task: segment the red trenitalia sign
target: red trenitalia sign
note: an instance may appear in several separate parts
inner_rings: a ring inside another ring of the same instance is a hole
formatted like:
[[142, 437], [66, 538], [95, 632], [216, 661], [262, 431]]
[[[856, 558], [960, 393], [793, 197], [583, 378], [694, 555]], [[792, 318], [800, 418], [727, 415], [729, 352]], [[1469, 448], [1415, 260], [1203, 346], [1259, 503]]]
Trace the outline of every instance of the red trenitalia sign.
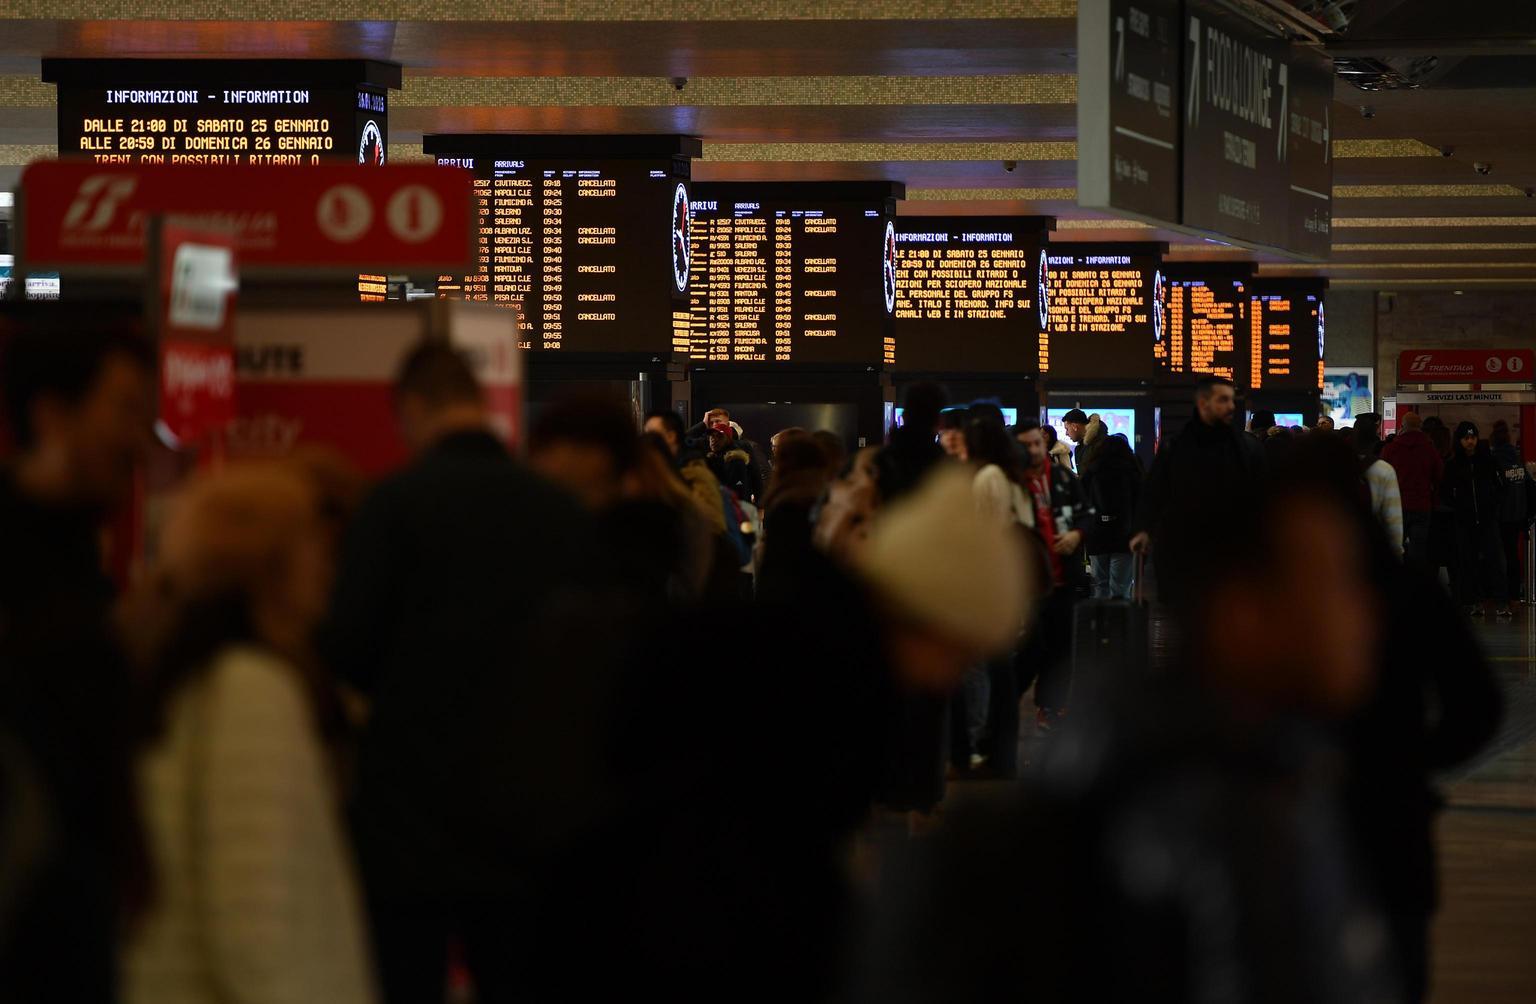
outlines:
[[1399, 357], [1398, 384], [1453, 383], [1531, 383], [1536, 365], [1536, 353], [1528, 349], [1425, 349], [1403, 351]]
[[471, 260], [474, 235], [469, 172], [440, 169], [434, 165], [370, 166], [319, 164], [299, 170], [278, 166], [107, 165], [54, 160], [30, 165], [20, 177], [18, 264], [28, 270], [124, 271], [141, 268], [146, 258], [150, 217], [160, 215], [184, 224], [214, 227], [233, 233], [243, 273], [355, 273], [361, 269], [463, 270]]

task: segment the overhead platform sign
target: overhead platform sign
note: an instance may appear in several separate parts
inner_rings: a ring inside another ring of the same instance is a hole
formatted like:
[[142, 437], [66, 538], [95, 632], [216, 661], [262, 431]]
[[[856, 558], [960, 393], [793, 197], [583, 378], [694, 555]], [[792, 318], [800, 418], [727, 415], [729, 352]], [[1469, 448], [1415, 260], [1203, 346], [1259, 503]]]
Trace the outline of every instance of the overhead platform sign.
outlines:
[[1179, 210], [1179, 111], [1177, 103], [1180, 69], [1179, 0], [1082, 0], [1078, 15], [1078, 201], [1083, 207], [1103, 209], [1156, 222], [1177, 221]]
[[1185, 226], [1248, 244], [1315, 259], [1327, 257], [1331, 244], [1331, 203], [1330, 108], [1333, 78], [1331, 62], [1306, 49], [1263, 34], [1211, 1], [1187, 0], [1184, 15], [1185, 79], [1182, 149], [1182, 221]]
[[1273, 35], [1212, 0], [1084, 0], [1079, 4], [1078, 201], [1081, 206], [1305, 260], [1326, 259], [1331, 247], [1332, 179], [1330, 107], [1333, 81], [1332, 62], [1318, 51]]

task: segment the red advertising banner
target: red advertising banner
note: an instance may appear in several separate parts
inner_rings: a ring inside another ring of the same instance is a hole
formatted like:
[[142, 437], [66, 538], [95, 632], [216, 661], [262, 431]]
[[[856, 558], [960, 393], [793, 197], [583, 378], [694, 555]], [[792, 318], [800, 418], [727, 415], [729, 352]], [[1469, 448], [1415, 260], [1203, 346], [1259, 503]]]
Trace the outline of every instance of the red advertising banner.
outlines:
[[18, 264], [28, 270], [128, 270], [146, 261], [150, 218], [158, 214], [185, 224], [215, 227], [232, 232], [243, 272], [250, 274], [462, 269], [469, 265], [474, 234], [469, 173], [426, 165], [384, 166], [317, 164], [298, 171], [279, 166], [108, 165], [74, 161], [42, 161], [25, 168], [19, 186]]
[[163, 436], [173, 445], [186, 447], [208, 445], [218, 452], [223, 438], [216, 435], [234, 416], [234, 353], [233, 324], [235, 295], [238, 285], [233, 237], [228, 234], [163, 223], [159, 235], [160, 274], [159, 278], [160, 418]]
[[1402, 352], [1399, 357], [1398, 384], [1455, 383], [1531, 383], [1536, 366], [1536, 353], [1529, 349], [1415, 349]]
[[432, 329], [425, 309], [451, 309], [444, 323], [434, 329], [469, 358], [484, 391], [492, 428], [512, 445], [521, 436], [522, 358], [517, 346], [517, 312], [478, 304], [435, 302], [425, 305], [387, 305], [376, 310], [309, 310], [244, 312], [237, 326], [236, 415], [228, 427], [226, 449], [231, 459], [284, 456], [300, 445], [324, 445], [338, 450], [368, 474], [384, 474], [407, 459], [394, 414], [392, 383], [401, 360]]

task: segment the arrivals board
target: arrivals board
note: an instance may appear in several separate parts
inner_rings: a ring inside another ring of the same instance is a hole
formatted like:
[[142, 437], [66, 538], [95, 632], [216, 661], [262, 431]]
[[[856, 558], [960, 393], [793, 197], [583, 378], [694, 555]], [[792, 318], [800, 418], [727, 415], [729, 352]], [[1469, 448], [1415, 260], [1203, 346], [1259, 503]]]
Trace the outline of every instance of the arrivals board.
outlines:
[[685, 339], [680, 331], [674, 349], [697, 362], [882, 365], [896, 362], [892, 321], [896, 303], [895, 202], [901, 187], [887, 183], [812, 183], [701, 183], [694, 186], [692, 208], [692, 280], [689, 296], [692, 323]]
[[911, 371], [1037, 373], [1040, 331], [1043, 325], [1043, 306], [1037, 294], [1039, 277], [1045, 267], [1045, 238], [1055, 221], [1040, 217], [924, 217], [901, 217], [896, 224], [897, 270], [895, 324], [897, 369]]
[[1153, 344], [1159, 382], [1189, 384], [1202, 375], [1221, 376], [1241, 386], [1247, 382], [1250, 352], [1247, 316], [1252, 266], [1235, 268], [1164, 265], [1167, 294], [1166, 321], [1161, 338]]
[[378, 165], [387, 158], [389, 89], [401, 87], [399, 66], [363, 60], [44, 59], [43, 80], [57, 84], [58, 148], [60, 157], [86, 157], [100, 163], [303, 165], [339, 161]]
[[1249, 313], [1251, 385], [1252, 389], [1301, 390], [1322, 390], [1325, 342], [1324, 283], [1314, 281], [1256, 280], [1250, 289]]
[[424, 146], [440, 165], [472, 171], [478, 230], [474, 274], [437, 276], [437, 296], [522, 307], [520, 345], [526, 349], [588, 353], [665, 353], [688, 324], [686, 295], [691, 271], [688, 141], [673, 137], [630, 137], [605, 149], [598, 137], [427, 136]]
[[1048, 322], [1039, 342], [1039, 370], [1056, 378], [1130, 380], [1150, 380], [1154, 373], [1154, 345], [1163, 337], [1167, 290], [1159, 265], [1163, 246], [1155, 243], [1104, 245], [1065, 243], [1048, 247], [1047, 264], [1041, 288]]

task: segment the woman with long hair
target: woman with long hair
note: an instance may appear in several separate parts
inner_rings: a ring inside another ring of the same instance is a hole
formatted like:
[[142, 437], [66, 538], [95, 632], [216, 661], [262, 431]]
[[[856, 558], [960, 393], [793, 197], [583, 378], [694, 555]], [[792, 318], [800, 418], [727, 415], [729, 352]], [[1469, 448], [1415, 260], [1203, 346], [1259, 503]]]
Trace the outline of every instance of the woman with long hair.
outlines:
[[368, 1002], [375, 996], [360, 897], [339, 810], [339, 766], [335, 754], [343, 720], [336, 695], [310, 653], [310, 635], [326, 608], [331, 575], [329, 542], [314, 489], [299, 473], [272, 465], [238, 466], [196, 481], [176, 500], [164, 528], [156, 574], [131, 608], [146, 677], [138, 782], [156, 887], [150, 908], [126, 949], [123, 988], [127, 1002]]
[[1442, 494], [1453, 514], [1455, 535], [1456, 557], [1452, 572], [1452, 583], [1457, 602], [1473, 617], [1485, 616], [1485, 604], [1490, 601], [1498, 603], [1496, 615], [1503, 620], [1511, 617], [1499, 530], [1500, 487], [1497, 468], [1487, 442], [1481, 440], [1477, 425], [1465, 420], [1454, 429], [1452, 456], [1446, 466]]
[[[964, 678], [952, 722], [951, 763], [958, 769], [982, 770], [1006, 777], [1016, 773], [1019, 730], [1019, 683], [1011, 652], [972, 668]], [[966, 424], [965, 453], [975, 473], [971, 487], [978, 517], [1019, 529], [1021, 537], [1032, 533], [1033, 513], [1024, 485], [1026, 477], [1019, 449], [1001, 422], [985, 417], [973, 419]], [[1024, 611], [1020, 611], [1022, 629]]]

